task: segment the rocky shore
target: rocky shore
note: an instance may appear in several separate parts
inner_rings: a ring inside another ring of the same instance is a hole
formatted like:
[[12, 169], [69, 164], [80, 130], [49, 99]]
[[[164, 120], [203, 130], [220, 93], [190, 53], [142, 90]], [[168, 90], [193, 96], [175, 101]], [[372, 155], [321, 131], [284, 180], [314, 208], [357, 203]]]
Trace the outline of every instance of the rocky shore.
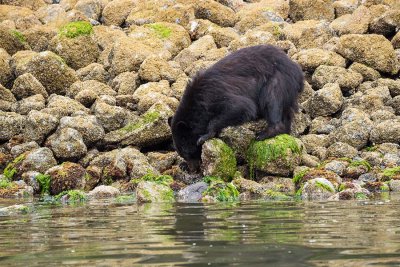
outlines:
[[[146, 202], [173, 201], [209, 201], [244, 200], [257, 198], [285, 200], [296, 198], [310, 200], [369, 199], [379, 193], [400, 190], [400, 1], [394, 0], [130, 0], [0, 0], [0, 174], [0, 197], [6, 198], [45, 196], [66, 202], [111, 197]], [[296, 116], [291, 135], [282, 135], [259, 142], [254, 141], [255, 132], [266, 125], [262, 121], [226, 128], [218, 138], [207, 141], [203, 146], [201, 173], [189, 173], [181, 166], [183, 161], [173, 149], [168, 118], [174, 114], [187, 83], [196, 72], [211, 65], [231, 52], [241, 48], [260, 44], [272, 44], [281, 48], [303, 68], [306, 78], [305, 89], [299, 100], [301, 111]]]

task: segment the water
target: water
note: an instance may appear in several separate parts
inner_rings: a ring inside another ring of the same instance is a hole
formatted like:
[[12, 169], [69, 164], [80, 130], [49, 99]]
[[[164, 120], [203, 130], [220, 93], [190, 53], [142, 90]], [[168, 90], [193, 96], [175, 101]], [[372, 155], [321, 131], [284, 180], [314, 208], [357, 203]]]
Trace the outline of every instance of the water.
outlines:
[[[30, 204], [33, 210], [26, 215], [0, 216], [0, 266], [52, 266], [57, 265], [82, 266], [280, 266], [400, 266], [400, 200], [393, 198], [389, 201], [294, 202], [262, 202], [258, 201], [242, 203], [192, 204], [175, 203], [171, 204], [151, 204], [139, 205], [135, 203], [119, 204], [111, 202], [100, 202], [74, 206], [60, 205]], [[11, 205], [3, 201], [0, 207]]]

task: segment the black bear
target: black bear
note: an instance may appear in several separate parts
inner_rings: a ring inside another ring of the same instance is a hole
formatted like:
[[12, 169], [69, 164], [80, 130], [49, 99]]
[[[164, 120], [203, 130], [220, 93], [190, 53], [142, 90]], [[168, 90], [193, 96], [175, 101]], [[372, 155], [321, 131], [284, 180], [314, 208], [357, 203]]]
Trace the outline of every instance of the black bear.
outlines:
[[237, 125], [263, 117], [268, 123], [268, 127], [264, 132], [258, 133], [256, 139], [261, 140], [284, 133], [289, 133], [294, 113], [298, 111], [297, 97], [303, 89], [304, 75], [298, 64], [294, 62], [280, 49], [271, 45], [259, 45], [241, 49], [225, 57], [206, 70], [198, 72], [186, 88], [176, 112], [170, 122], [173, 141], [178, 154], [184, 158], [189, 164], [199, 161], [201, 154], [201, 145], [207, 140], [214, 137], [225, 127]]

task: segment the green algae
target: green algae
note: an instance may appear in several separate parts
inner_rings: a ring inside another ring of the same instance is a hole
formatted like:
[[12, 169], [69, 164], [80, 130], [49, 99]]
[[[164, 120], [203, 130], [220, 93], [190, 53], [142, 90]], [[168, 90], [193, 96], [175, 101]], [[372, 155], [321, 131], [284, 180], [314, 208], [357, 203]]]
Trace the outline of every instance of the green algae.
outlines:
[[45, 193], [49, 194], [50, 192], [50, 188], [51, 176], [46, 174], [38, 174], [36, 177], [36, 179], [40, 186], [41, 190], [41, 194], [45, 194]]
[[67, 190], [69, 191], [64, 191], [55, 196], [54, 198], [56, 201], [60, 201], [61, 200], [63, 196], [67, 195], [67, 202], [70, 203], [74, 203], [83, 202], [87, 201], [87, 197], [85, 193], [83, 191], [79, 190]]
[[18, 172], [15, 166], [20, 162], [25, 159], [25, 154], [22, 154], [17, 157], [10, 163], [7, 165], [3, 172], [4, 177], [9, 181], [11, 181], [14, 177], [14, 175]]
[[299, 184], [303, 178], [303, 177], [311, 170], [307, 168], [307, 169], [302, 170], [297, 173], [293, 176], [292, 180], [295, 185]]
[[315, 186], [316, 186], [326, 191], [328, 191], [334, 193], [335, 191], [335, 189], [331, 187], [327, 184], [323, 182], [316, 180], [315, 181]]
[[136, 185], [141, 181], [146, 181], [155, 182], [155, 183], [164, 185], [169, 186], [174, 181], [172, 176], [168, 175], [157, 175], [152, 173], [148, 173], [140, 178], [136, 179], [138, 178], [131, 179], [131, 183], [135, 184]]
[[160, 116], [160, 112], [156, 111], [148, 111], [141, 116], [137, 122], [128, 124], [122, 128], [120, 130], [124, 132], [131, 132], [135, 130], [139, 129], [148, 124], [155, 122]]
[[203, 181], [210, 185], [208, 187], [203, 193], [203, 197], [208, 196], [215, 198], [216, 200], [221, 202], [232, 201], [237, 201], [239, 196], [239, 192], [236, 187], [232, 182], [227, 183], [219, 177], [211, 176], [207, 176], [203, 178]]
[[17, 38], [19, 42], [23, 44], [26, 43], [26, 39], [24, 35], [20, 32], [16, 30], [12, 30], [11, 33], [13, 36]]
[[400, 166], [392, 168], [388, 168], [383, 171], [383, 175], [391, 179], [395, 176], [400, 175]]
[[348, 166], [351, 167], [355, 167], [362, 166], [366, 167], [368, 172], [371, 170], [371, 166], [367, 161], [363, 160], [358, 160], [356, 161], [351, 161], [350, 165]]
[[268, 189], [262, 194], [269, 199], [276, 200], [291, 200], [292, 198], [281, 192], [272, 190], [273, 189]]
[[69, 38], [73, 38], [84, 35], [89, 35], [93, 32], [93, 28], [90, 22], [84, 21], [74, 21], [76, 22], [71, 22], [62, 27], [59, 32], [59, 35], [62, 36]]
[[159, 38], [164, 39], [170, 37], [172, 31], [170, 28], [159, 23], [155, 23], [151, 24], [147, 24], [146, 27], [148, 27], [154, 30], [156, 34]]
[[217, 149], [219, 153], [219, 157], [216, 163], [215, 169], [213, 173], [210, 175], [220, 177], [225, 181], [231, 181], [235, 174], [237, 169], [237, 164], [235, 154], [233, 150], [225, 143], [221, 140], [216, 138], [211, 140], [210, 139], [211, 144]]

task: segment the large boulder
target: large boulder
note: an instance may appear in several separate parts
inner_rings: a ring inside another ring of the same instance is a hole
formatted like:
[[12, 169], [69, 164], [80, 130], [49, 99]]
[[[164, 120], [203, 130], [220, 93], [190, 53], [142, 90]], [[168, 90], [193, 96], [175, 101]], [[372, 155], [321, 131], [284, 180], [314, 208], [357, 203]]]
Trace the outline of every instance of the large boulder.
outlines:
[[344, 58], [333, 51], [329, 51], [318, 48], [314, 48], [308, 49], [301, 50], [297, 53], [293, 55], [292, 59], [299, 63], [304, 70], [309, 71], [313, 71], [317, 68], [322, 65], [331, 66], [344, 67], [346, 66], [346, 62]]
[[289, 24], [282, 30], [287, 37], [287, 39], [294, 43], [297, 49], [317, 48], [322, 47], [333, 35], [328, 23], [324, 21], [312, 20], [307, 20], [303, 21], [299, 21], [293, 24]]
[[343, 101], [343, 96], [340, 88], [337, 83], [327, 83], [323, 88], [319, 90], [310, 98], [309, 103], [309, 111], [311, 116], [313, 117], [331, 115], [337, 112], [342, 107]]
[[387, 143], [385, 142], [399, 143], [400, 141], [400, 119], [396, 118], [397, 119], [391, 119], [383, 121], [374, 126], [372, 130], [371, 131], [371, 141], [375, 143]]
[[0, 48], [0, 84], [6, 85], [13, 78], [12, 73], [10, 65], [10, 62], [11, 58], [7, 51], [2, 48]]
[[361, 83], [363, 79], [363, 76], [357, 72], [345, 69], [344, 67], [320, 65], [315, 71], [312, 77], [312, 82], [317, 88], [321, 88], [325, 85], [329, 83], [337, 83], [343, 91], [349, 91], [358, 87]]
[[14, 136], [18, 134], [22, 133], [26, 123], [26, 117], [16, 113], [12, 112], [4, 112], [0, 111], [0, 140], [3, 141], [7, 141]]
[[30, 141], [35, 141], [39, 143], [42, 143], [49, 133], [55, 130], [58, 124], [58, 119], [52, 115], [40, 111], [32, 110], [27, 114], [25, 126], [23, 133], [25, 140]]
[[334, 8], [331, 0], [291, 0], [289, 6], [290, 6], [289, 15], [292, 20], [296, 21], [309, 20], [313, 19], [318, 20], [327, 20], [329, 21], [335, 18]]
[[86, 172], [84, 168], [78, 164], [70, 162], [64, 162], [63, 164], [55, 166], [47, 171], [46, 174], [51, 176], [50, 183], [50, 192], [53, 196], [59, 194], [64, 191], [76, 189], [83, 189], [85, 182], [85, 176]]
[[95, 143], [100, 140], [104, 137], [104, 130], [94, 115], [80, 115], [78, 116], [69, 117], [67, 116], [61, 118], [59, 126], [60, 129], [65, 128], [71, 128], [76, 130], [82, 135], [84, 143], [89, 145]]
[[114, 0], [114, 1], [107, 2], [109, 3], [104, 7], [102, 14], [102, 19], [105, 25], [110, 25], [121, 26], [124, 22], [125, 20], [128, 16], [131, 10], [135, 5], [135, 1], [127, 0]]
[[397, 74], [400, 66], [394, 49], [391, 43], [384, 36], [373, 34], [348, 34], [340, 37], [337, 48], [337, 52], [350, 60], [362, 63], [375, 69], [386, 73]]
[[52, 149], [56, 157], [56, 158], [64, 160], [73, 159], [78, 159], [84, 156], [87, 152], [87, 148], [83, 141], [82, 135], [78, 131], [74, 129], [65, 127], [66, 128], [61, 128], [57, 130], [54, 134], [49, 137], [46, 142], [46, 146]]
[[40, 94], [47, 99], [48, 95], [48, 94], [46, 90], [42, 84], [30, 73], [26, 73], [17, 77], [14, 81], [11, 91], [15, 96], [19, 100], [33, 95]]
[[6, 27], [0, 25], [0, 48], [2, 48], [8, 52], [8, 54], [12, 55], [21, 50], [26, 50], [30, 49], [30, 48], [24, 37], [22, 33], [16, 30], [11, 30]]
[[207, 19], [216, 24], [223, 27], [232, 27], [236, 23], [237, 19], [235, 12], [231, 9], [217, 2], [210, 0], [200, 0], [195, 2], [195, 14], [196, 18], [203, 19]]

